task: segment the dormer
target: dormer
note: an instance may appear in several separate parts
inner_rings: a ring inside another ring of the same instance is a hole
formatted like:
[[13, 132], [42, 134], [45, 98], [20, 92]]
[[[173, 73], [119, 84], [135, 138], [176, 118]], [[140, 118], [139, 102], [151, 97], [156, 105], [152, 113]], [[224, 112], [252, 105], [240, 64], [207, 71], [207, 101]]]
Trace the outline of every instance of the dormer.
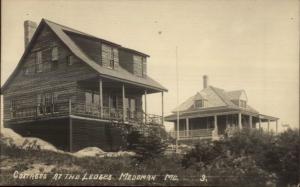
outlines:
[[228, 92], [228, 96], [229, 96], [231, 101], [236, 105], [242, 108], [247, 108], [247, 100], [248, 102], [247, 96], [244, 90], [236, 90], [238, 91], [234, 91]]
[[122, 67], [136, 76], [141, 77], [145, 77], [147, 74], [147, 57], [150, 57], [147, 55], [134, 50], [126, 48], [122, 48], [121, 50], [120, 48], [120, 64]]
[[194, 108], [196, 109], [203, 108], [207, 106], [207, 100], [204, 96], [203, 94], [199, 93], [197, 93], [194, 99]]

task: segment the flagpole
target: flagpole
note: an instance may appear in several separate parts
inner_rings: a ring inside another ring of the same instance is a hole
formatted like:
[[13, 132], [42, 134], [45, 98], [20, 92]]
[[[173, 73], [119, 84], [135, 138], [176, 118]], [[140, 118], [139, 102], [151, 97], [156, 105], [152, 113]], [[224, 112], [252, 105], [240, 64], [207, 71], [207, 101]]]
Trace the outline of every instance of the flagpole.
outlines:
[[[179, 106], [179, 81], [178, 66], [178, 49], [176, 45], [176, 76], [177, 92], [177, 106]], [[177, 122], [176, 126], [177, 125], [176, 129], [177, 129], [176, 147], [176, 153], [178, 153], [178, 148], [179, 132], [179, 110], [177, 110]]]

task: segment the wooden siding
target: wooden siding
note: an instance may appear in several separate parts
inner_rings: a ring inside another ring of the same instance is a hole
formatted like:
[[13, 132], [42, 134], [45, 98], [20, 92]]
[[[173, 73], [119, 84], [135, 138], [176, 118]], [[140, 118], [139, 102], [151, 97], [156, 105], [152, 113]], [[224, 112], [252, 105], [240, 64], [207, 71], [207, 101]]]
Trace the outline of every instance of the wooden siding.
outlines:
[[[25, 62], [19, 62], [23, 64], [21, 68], [10, 84], [8, 88], [3, 95], [4, 95], [4, 120], [10, 117], [10, 100], [16, 100], [21, 103], [36, 103], [37, 99], [37, 94], [49, 92], [57, 92], [60, 94], [58, 96], [59, 100], [69, 99], [70, 98], [75, 99], [77, 83], [78, 80], [85, 79], [97, 76], [97, 73], [89, 67], [84, 63], [75, 58], [74, 62], [72, 66], [67, 65], [67, 56], [72, 55], [70, 52], [59, 40], [49, 28], [45, 26], [40, 34], [37, 38], [30, 52], [24, 59]], [[24, 75], [23, 68], [24, 67], [32, 65], [35, 65], [35, 57], [36, 51], [43, 50], [43, 64], [52, 63], [51, 58], [51, 50], [53, 46], [58, 47], [58, 52], [59, 58], [57, 64], [57, 69], [50, 71], [37, 73], [30, 75]]]
[[84, 37], [77, 34], [73, 34], [68, 32], [67, 33], [72, 39], [88, 57], [97, 63], [101, 65], [102, 64], [101, 61], [102, 56], [101, 49], [101, 43], [102, 42], [98, 41], [88, 38]]
[[[103, 67], [107, 67], [108, 69], [110, 62], [110, 60], [113, 60], [114, 62], [114, 69], [117, 70], [118, 70], [119, 66], [119, 53], [117, 48], [109, 45], [107, 44], [103, 44], [102, 42], [101, 49], [102, 61], [102, 65]], [[111, 59], [111, 55], [113, 54], [113, 59]]]
[[121, 67], [125, 69], [131, 73], [133, 73], [133, 55], [130, 53], [126, 51], [122, 50], [119, 51], [120, 62], [119, 62]]
[[72, 126], [73, 145], [72, 147], [73, 151], [77, 151], [83, 148], [88, 147], [98, 147], [105, 151], [115, 151], [119, 150], [121, 146], [125, 143], [122, 139], [121, 133], [121, 129], [115, 128], [117, 127], [112, 127], [110, 123], [91, 121], [75, 119], [72, 119], [72, 123], [73, 127]]

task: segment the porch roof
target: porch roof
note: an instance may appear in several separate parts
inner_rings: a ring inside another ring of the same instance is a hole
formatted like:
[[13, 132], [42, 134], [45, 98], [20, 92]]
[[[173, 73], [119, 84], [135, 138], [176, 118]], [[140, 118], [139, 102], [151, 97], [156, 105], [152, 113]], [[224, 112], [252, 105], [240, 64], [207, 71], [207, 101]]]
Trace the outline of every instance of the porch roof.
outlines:
[[[208, 117], [218, 115], [218, 116], [222, 115], [226, 115], [235, 114], [241, 113], [246, 115], [250, 115], [259, 119], [261, 119], [262, 122], [267, 122], [268, 120], [273, 121], [280, 119], [272, 116], [261, 114], [255, 112], [251, 112], [246, 110], [239, 109], [227, 107], [214, 107], [212, 108], [206, 108], [206, 109], [201, 111], [185, 112], [179, 112], [179, 119], [192, 118]], [[177, 120], [177, 113], [172, 113], [174, 114], [169, 115], [164, 118], [167, 121], [172, 122], [176, 120]]]

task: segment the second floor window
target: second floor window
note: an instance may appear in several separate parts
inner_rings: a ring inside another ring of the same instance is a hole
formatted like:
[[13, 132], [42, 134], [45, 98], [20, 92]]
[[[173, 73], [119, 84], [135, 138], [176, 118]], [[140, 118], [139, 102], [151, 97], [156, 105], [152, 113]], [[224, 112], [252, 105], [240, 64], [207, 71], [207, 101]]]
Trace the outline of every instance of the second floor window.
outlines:
[[36, 72], [38, 73], [43, 71], [42, 55], [42, 51], [37, 51], [36, 54], [36, 64], [35, 62], [36, 66]]
[[74, 56], [73, 55], [69, 55], [68, 57], [67, 55], [67, 65], [70, 66], [74, 64]]
[[204, 100], [199, 99], [201, 100], [196, 100], [195, 103], [195, 108], [202, 108], [204, 106], [203, 101]]
[[241, 103], [239, 103], [240, 107], [245, 108], [247, 107], [246, 101], [242, 100], [238, 101]]
[[111, 46], [103, 44], [102, 45], [102, 63], [105, 67], [106, 66], [111, 69], [115, 69], [115, 64], [116, 64], [118, 60], [117, 61], [118, 57], [118, 52], [117, 48], [115, 48]]
[[54, 61], [58, 61], [58, 47], [53, 47], [51, 53], [51, 60]]

